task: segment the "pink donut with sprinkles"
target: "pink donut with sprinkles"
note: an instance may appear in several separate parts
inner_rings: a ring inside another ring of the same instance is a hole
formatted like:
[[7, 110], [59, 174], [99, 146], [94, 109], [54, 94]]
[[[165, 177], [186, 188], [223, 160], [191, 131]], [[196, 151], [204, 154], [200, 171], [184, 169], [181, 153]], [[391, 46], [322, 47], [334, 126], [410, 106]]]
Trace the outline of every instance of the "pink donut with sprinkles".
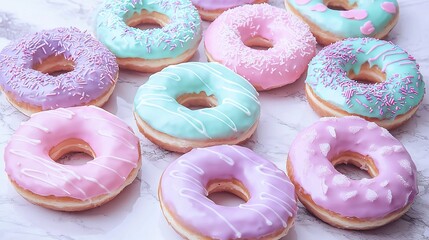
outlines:
[[[316, 53], [316, 41], [310, 31], [308, 25], [290, 13], [282, 9], [271, 6], [267, 4], [256, 4], [252, 5], [246, 5], [229, 10], [225, 12], [214, 21], [208, 28], [205, 33], [205, 49], [208, 60], [218, 62], [226, 66], [245, 78], [259, 91], [267, 90], [280, 87], [295, 82], [307, 68], [307, 65]], [[250, 47], [266, 47], [266, 50], [260, 49], [255, 49]]]
[[0, 53], [0, 88], [5, 94], [8, 101], [19, 110], [27, 115], [40, 111], [59, 108], [86, 105], [93, 105], [102, 106], [109, 98], [113, 91], [118, 75], [118, 67], [115, 56], [103, 45], [89, 34], [74, 28], [57, 28], [52, 30], [46, 30], [29, 35], [5, 47]]
[[[32, 203], [51, 209], [65, 211], [78, 211], [97, 207], [111, 200], [135, 179], [141, 165], [139, 140], [128, 126], [117, 117], [100, 108], [93, 106], [79, 106], [81, 107], [61, 108], [35, 113], [28, 121], [22, 123], [7, 145], [4, 152], [5, 170], [17, 192]], [[80, 165], [68, 165], [55, 162], [69, 152], [82, 152], [92, 156], [93, 160]]]
[[[417, 172], [416, 167], [405, 147], [385, 129], [372, 122], [367, 121], [358, 117], [350, 116], [341, 118], [323, 118], [318, 122], [301, 132], [294, 141], [290, 149], [287, 164], [287, 172], [296, 188], [297, 196], [310, 212], [329, 224], [340, 228], [361, 230], [375, 228], [391, 222], [399, 218], [409, 210], [418, 192], [416, 176]], [[371, 177], [358, 180], [353, 180], [336, 170], [334, 166], [339, 164], [352, 164], [367, 171]]]

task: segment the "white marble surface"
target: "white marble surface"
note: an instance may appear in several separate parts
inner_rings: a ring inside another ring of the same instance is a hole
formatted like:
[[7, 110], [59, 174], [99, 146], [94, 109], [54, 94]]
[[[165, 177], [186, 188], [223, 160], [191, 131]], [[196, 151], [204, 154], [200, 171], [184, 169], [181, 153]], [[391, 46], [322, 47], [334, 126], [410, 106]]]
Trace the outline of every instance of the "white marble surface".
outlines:
[[[31, 204], [18, 195], [9, 182], [5, 173], [0, 170], [0, 239], [71, 239], [167, 239], [172, 240], [180, 238], [164, 220], [156, 195], [160, 176], [164, 168], [179, 155], [165, 151], [154, 145], [138, 133], [141, 140], [143, 163], [138, 179], [111, 202], [101, 207], [84, 212], [68, 213], [52, 211]], [[429, 239], [429, 160], [429, 101], [426, 97], [416, 115], [405, 125], [394, 131], [393, 135], [400, 139], [410, 152], [417, 166], [420, 192], [411, 210], [399, 220], [379, 229], [361, 232], [340, 230], [325, 224], [310, 214], [300, 205], [296, 223], [284, 240], [308, 239]], [[289, 147], [297, 132], [318, 120], [318, 116], [312, 111], [306, 101], [303, 89], [303, 77], [294, 84], [261, 94], [262, 114], [259, 126], [255, 134], [245, 145], [278, 165], [281, 169], [285, 170], [285, 161]], [[0, 49], [10, 42], [30, 32], [62, 26], [73, 26], [93, 32], [93, 18], [101, 0], [32, 0], [20, 1], [0, 0]], [[423, 77], [429, 80], [429, 47], [426, 42], [429, 37], [428, 16], [429, 0], [400, 0], [400, 21], [391, 34], [389, 39], [406, 49], [414, 56], [420, 64]], [[137, 88], [147, 80], [148, 75], [121, 70], [118, 83], [113, 95], [104, 108], [123, 119], [138, 132], [132, 117], [131, 106]], [[0, 156], [3, 156], [4, 147], [13, 132], [26, 117], [15, 109], [1, 95], [0, 102]], [[192, 60], [197, 61], [206, 61], [202, 46]], [[276, 0], [269, 3], [283, 8], [282, 1]], [[4, 169], [4, 163], [0, 160], [0, 169]]]

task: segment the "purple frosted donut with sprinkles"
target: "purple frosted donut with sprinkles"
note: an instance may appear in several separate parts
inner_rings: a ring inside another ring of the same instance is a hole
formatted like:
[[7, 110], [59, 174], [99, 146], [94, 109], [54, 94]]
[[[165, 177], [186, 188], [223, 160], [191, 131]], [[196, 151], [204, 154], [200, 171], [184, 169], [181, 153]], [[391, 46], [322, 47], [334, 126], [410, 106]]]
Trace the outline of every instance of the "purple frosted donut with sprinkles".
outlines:
[[362, 117], [388, 129], [396, 128], [412, 117], [417, 110], [423, 98], [425, 91], [425, 85], [417, 63], [414, 58], [398, 46], [390, 42], [369, 38], [351, 38], [333, 44], [325, 48], [310, 62], [305, 86], [307, 98], [310, 104], [317, 113], [322, 116], [341, 116], [354, 115]]
[[89, 105], [101, 106], [106, 103], [113, 91], [118, 75], [119, 70], [114, 55], [98, 41], [89, 34], [81, 31], [76, 28], [57, 28], [50, 30], [46, 30], [29, 35], [14, 42], [4, 48], [0, 53], [0, 87], [9, 102], [24, 114], [29, 115], [33, 113], [56, 108]]

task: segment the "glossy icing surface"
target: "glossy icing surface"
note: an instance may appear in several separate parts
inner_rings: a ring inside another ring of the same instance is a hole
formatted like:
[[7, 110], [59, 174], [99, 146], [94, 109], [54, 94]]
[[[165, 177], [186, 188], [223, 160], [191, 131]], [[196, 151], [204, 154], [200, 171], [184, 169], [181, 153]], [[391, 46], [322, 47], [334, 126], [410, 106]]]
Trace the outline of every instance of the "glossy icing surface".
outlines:
[[[380, 127], [373, 123], [357, 117], [345, 117], [343, 118], [323, 118], [300, 133], [293, 142], [289, 154], [289, 163], [292, 167], [295, 180], [312, 199], [317, 205], [346, 217], [355, 217], [369, 219], [381, 218], [412, 203], [418, 192], [416, 167], [409, 154], [402, 144], [385, 129]], [[337, 171], [330, 161], [347, 151], [349, 151], [370, 157], [378, 170], [378, 175], [372, 178], [364, 178], [360, 180], [353, 180]]]
[[[114, 55], [99, 42], [89, 34], [82, 32], [76, 28], [58, 28], [50, 30], [46, 30], [29, 35], [14, 42], [4, 48], [0, 53], [0, 86], [4, 91], [12, 94], [17, 101], [41, 107], [43, 110], [82, 105], [100, 97], [106, 93], [115, 85], [118, 69]], [[63, 55], [65, 59], [74, 62], [74, 70], [55, 76], [49, 75], [33, 69], [33, 65], [40, 64], [49, 57]]]
[[[139, 141], [130, 128], [117, 117], [100, 108], [92, 106], [62, 108], [36, 113], [27, 121], [22, 123], [7, 145], [4, 152], [5, 169], [10, 179], [16, 182], [19, 186], [36, 194], [44, 196], [69, 197], [82, 200], [86, 200], [118, 189], [125, 181], [132, 170], [137, 167], [140, 158], [138, 148]], [[61, 142], [70, 139], [80, 139], [87, 143], [95, 153], [94, 159], [82, 165], [66, 165], [58, 163], [52, 160], [49, 154], [50, 150]]]
[[[326, 47], [310, 62], [306, 82], [311, 88], [315, 94], [323, 100], [349, 113], [373, 118], [384, 119], [393, 119], [397, 116], [405, 113], [416, 106], [422, 101], [425, 91], [425, 84], [419, 70], [419, 66], [416, 62], [414, 58], [401, 48], [390, 42], [368, 38], [358, 38], [354, 39], [349, 39], [338, 42]], [[361, 68], [364, 63], [369, 63], [370, 67], [377, 66], [385, 75], [385, 81], [380, 83], [368, 84], [362, 83], [352, 80], [348, 76], [349, 72], [359, 73]]]
[[[228, 10], [218, 17], [208, 28], [205, 33], [204, 43], [207, 53], [211, 55], [214, 60], [223, 64], [248, 80], [259, 90], [265, 90], [282, 86], [296, 81], [306, 69], [308, 63], [315, 54], [316, 48], [316, 42], [307, 25], [299, 19], [290, 13], [282, 9], [271, 6], [267, 4], [255, 4], [253, 5], [246, 5]], [[256, 37], [261, 37], [270, 41], [273, 46], [266, 50], [258, 50], [247, 46], [243, 43]]]
[[[201, 38], [201, 20], [197, 10], [192, 4], [190, 0], [156, 0], [152, 1], [134, 0], [116, 1], [118, 0], [106, 0], [98, 14], [96, 31], [98, 39], [110, 49], [117, 57], [124, 58], [137, 58], [152, 59], [173, 58], [178, 56], [197, 45]], [[156, 28], [143, 30], [136, 28], [130, 27], [126, 24], [126, 20], [133, 16], [133, 14], [139, 14], [144, 10], [150, 13], [153, 12], [161, 13], [169, 18], [169, 23], [161, 28]]]
[[191, 0], [194, 5], [206, 10], [212, 10], [227, 9], [245, 4], [249, 4], [254, 2], [254, 0]]
[[286, 0], [290, 5], [312, 23], [316, 25], [324, 31], [331, 32], [338, 36], [346, 38], [351, 37], [369, 37], [373, 36], [377, 33], [383, 31], [390, 23], [399, 12], [399, 6], [396, 0], [348, 0], [349, 5], [355, 6], [349, 10], [335, 10], [327, 7], [324, 0]]
[[[257, 155], [249, 149], [238, 146], [221, 145], [212, 147], [195, 149], [179, 158], [168, 166], [164, 172], [160, 183], [161, 191], [160, 193], [165, 204], [178, 220], [194, 231], [213, 239], [255, 239], [272, 234], [287, 227], [288, 219], [296, 217], [297, 209], [294, 188], [287, 176], [273, 164]], [[221, 206], [216, 204], [211, 200], [207, 198], [207, 186], [211, 180], [231, 180], [234, 179], [240, 181], [247, 189], [251, 197], [247, 202], [234, 207]]]
[[[151, 76], [148, 81], [139, 88], [134, 100], [135, 112], [148, 124], [153, 128], [159, 131], [178, 138], [199, 140], [220, 138], [225, 139], [241, 135], [246, 132], [258, 121], [260, 113], [260, 105], [257, 92], [247, 81], [227, 68], [217, 63], [207, 63], [191, 62], [170, 66]], [[182, 95], [205, 92], [207, 96], [213, 95], [217, 100], [218, 105], [214, 107], [192, 110], [179, 104], [176, 99]]]

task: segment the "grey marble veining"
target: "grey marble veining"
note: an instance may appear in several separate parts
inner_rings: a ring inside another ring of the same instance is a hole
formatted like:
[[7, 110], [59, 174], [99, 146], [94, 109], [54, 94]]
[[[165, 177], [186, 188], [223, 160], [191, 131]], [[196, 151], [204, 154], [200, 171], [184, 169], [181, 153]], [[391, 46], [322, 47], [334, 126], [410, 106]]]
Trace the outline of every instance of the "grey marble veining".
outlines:
[[[111, 202], [99, 208], [79, 213], [67, 213], [52, 211], [30, 204], [14, 191], [4, 171], [0, 171], [0, 239], [66, 240], [97, 239], [181, 239], [163, 218], [157, 197], [158, 182], [164, 168], [179, 155], [160, 149], [138, 133], [141, 140], [143, 166], [136, 180]], [[322, 222], [310, 214], [300, 205], [295, 225], [283, 240], [308, 239], [371, 239], [375, 240], [394, 239], [429, 239], [429, 101], [426, 96], [417, 113], [408, 123], [392, 132], [408, 149], [417, 166], [418, 171], [419, 193], [410, 211], [399, 220], [376, 230], [364, 231], [348, 231], [334, 228]], [[317, 120], [318, 116], [308, 106], [303, 89], [303, 77], [295, 83], [279, 89], [261, 93], [260, 97], [262, 109], [260, 124], [254, 136], [244, 145], [277, 164], [278, 168], [285, 169], [285, 162], [289, 147], [298, 132]], [[0, 49], [10, 42], [30, 32], [62, 26], [74, 26], [94, 33], [94, 16], [101, 0], [38, 0], [16, 1], [0, 0]], [[400, 20], [388, 39], [408, 50], [417, 60], [425, 79], [429, 79], [429, 47], [427, 43], [429, 33], [427, 25], [429, 21], [429, 0], [400, 0]], [[118, 84], [111, 98], [104, 108], [120, 117], [138, 132], [132, 116], [132, 102], [137, 88], [146, 81], [149, 75], [127, 71], [121, 71]], [[4, 147], [10, 137], [22, 121], [28, 118], [13, 108], [1, 94], [0, 101], [0, 156], [3, 156]], [[206, 62], [202, 44], [192, 60]], [[282, 0], [274, 0], [269, 3], [283, 8]], [[0, 169], [4, 169], [4, 163], [0, 160]]]

